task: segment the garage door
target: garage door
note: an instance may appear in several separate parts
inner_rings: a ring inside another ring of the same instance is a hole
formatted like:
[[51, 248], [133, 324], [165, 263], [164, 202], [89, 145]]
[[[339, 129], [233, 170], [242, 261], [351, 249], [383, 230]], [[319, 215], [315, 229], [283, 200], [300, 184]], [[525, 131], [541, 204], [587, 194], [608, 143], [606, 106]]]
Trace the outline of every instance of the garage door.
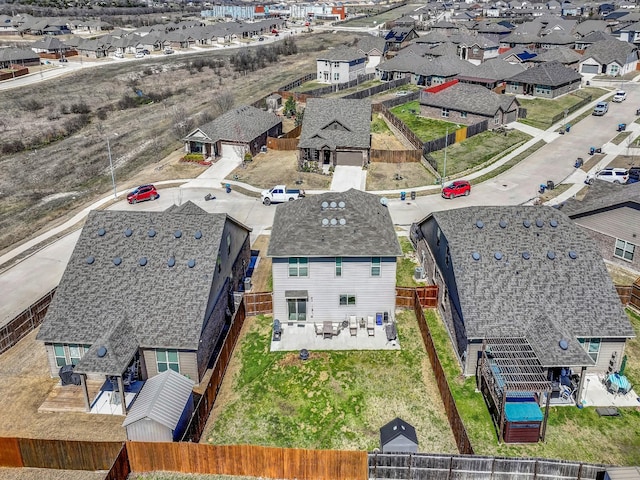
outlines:
[[248, 151], [248, 147], [241, 145], [235, 144], [221, 143], [221, 156], [225, 158], [240, 160], [242, 159], [242, 152]]
[[362, 152], [350, 152], [342, 151], [344, 152], [336, 151], [336, 165], [349, 166], [363, 166], [363, 157]]
[[597, 74], [599, 66], [595, 65], [583, 64], [581, 68], [581, 73], [592, 74]]

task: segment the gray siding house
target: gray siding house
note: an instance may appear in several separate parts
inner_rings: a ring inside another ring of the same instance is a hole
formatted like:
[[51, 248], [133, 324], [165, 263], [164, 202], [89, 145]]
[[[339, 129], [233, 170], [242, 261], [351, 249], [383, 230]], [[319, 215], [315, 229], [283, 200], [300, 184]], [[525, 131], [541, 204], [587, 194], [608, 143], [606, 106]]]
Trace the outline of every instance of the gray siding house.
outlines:
[[543, 63], [519, 73], [508, 79], [505, 93], [530, 95], [543, 98], [554, 98], [578, 89], [581, 84], [582, 77], [579, 73], [557, 61]]
[[312, 164], [327, 168], [338, 165], [365, 166], [369, 161], [371, 142], [371, 104], [369, 100], [346, 99], [310, 98], [307, 101], [300, 138], [298, 145], [300, 166]]
[[561, 208], [576, 224], [583, 228], [599, 247], [601, 255], [606, 261], [614, 263], [624, 268], [640, 272], [640, 182], [628, 185], [618, 185], [604, 181], [596, 180], [582, 201], [569, 199]]
[[518, 117], [519, 104], [515, 96], [497, 94], [480, 85], [458, 83], [436, 93], [430, 94], [422, 92], [420, 99], [420, 115], [424, 117], [446, 120], [469, 126], [489, 119], [489, 128], [493, 128], [499, 125], [516, 121]]
[[292, 324], [310, 322], [343, 322], [351, 316], [366, 317], [381, 312], [394, 312], [397, 257], [402, 253], [389, 212], [377, 196], [352, 189], [345, 192], [333, 192], [311, 196], [277, 206], [267, 255], [272, 258], [273, 290], [273, 313], [275, 318]]
[[272, 112], [265, 111], [252, 106], [241, 106], [227, 112], [210, 122], [195, 129], [183, 139], [186, 153], [201, 153], [204, 159], [227, 155], [235, 155], [241, 157], [248, 152], [254, 155], [259, 152], [262, 146], [266, 146], [268, 137], [279, 137], [282, 133], [282, 119]]
[[[471, 207], [433, 213], [412, 226], [411, 236], [428, 279], [440, 287], [439, 307], [465, 374], [474, 375], [483, 342], [490, 339], [525, 339], [550, 379], [557, 378], [563, 368], [570, 368], [584, 379], [584, 372], [605, 373], [615, 351], [616, 358], [623, 358], [626, 340], [635, 335], [597, 248], [592, 239], [560, 211], [549, 207], [515, 206], [511, 207]], [[583, 386], [581, 381], [576, 398], [580, 398]]]
[[586, 74], [601, 74], [611, 76], [621, 76], [627, 73], [635, 70], [638, 62], [638, 50], [637, 46], [626, 42], [615, 39], [610, 39], [597, 42], [587, 47], [580, 62], [580, 72]]
[[[46, 346], [51, 376], [56, 377], [61, 367], [72, 363], [86, 385], [86, 380], [114, 380], [124, 392], [124, 380], [144, 380], [171, 369], [200, 383], [225, 324], [235, 309], [232, 293], [238, 290], [250, 260], [249, 229], [225, 214], [210, 214], [190, 202], [161, 212], [92, 211], [87, 219], [37, 337]], [[89, 409], [90, 403], [85, 387], [85, 398]]]

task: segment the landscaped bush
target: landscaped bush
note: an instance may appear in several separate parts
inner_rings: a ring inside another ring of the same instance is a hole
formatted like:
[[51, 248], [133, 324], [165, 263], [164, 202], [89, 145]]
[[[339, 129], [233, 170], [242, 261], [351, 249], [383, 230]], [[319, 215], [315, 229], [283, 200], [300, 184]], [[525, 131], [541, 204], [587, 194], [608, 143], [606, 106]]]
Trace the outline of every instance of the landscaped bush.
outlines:
[[203, 159], [203, 155], [198, 153], [190, 153], [192, 154], [187, 154], [183, 156], [180, 160], [180, 162], [187, 163], [196, 163], [205, 166], [210, 166], [212, 163]]

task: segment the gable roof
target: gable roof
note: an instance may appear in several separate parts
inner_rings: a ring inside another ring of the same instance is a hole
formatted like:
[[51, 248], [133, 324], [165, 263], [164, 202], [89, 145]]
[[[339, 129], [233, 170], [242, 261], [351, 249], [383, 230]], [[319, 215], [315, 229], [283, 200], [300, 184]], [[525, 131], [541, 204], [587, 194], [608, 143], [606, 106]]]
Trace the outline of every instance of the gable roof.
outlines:
[[637, 57], [637, 46], [615, 39], [599, 41], [588, 46], [583, 55], [583, 61], [592, 58], [601, 64], [608, 64], [614, 62], [622, 66], [626, 64], [628, 56], [633, 52], [636, 52], [636, 59]]
[[542, 53], [531, 59], [532, 62], [548, 62], [557, 61], [565, 65], [579, 62], [582, 57], [580, 54], [571, 48], [560, 47], [550, 49]]
[[[211, 214], [188, 204], [162, 212], [120, 211], [91, 211], [88, 216], [37, 337], [44, 342], [74, 343], [95, 345], [100, 341], [118, 343], [127, 324], [131, 326], [131, 334], [126, 338], [134, 338], [140, 347], [154, 347], [198, 350], [202, 325], [206, 320], [206, 308], [216, 274], [216, 263], [225, 225], [230, 222], [247, 229], [225, 214]], [[123, 319], [127, 322], [114, 331], [113, 327]], [[169, 266], [169, 259], [174, 259], [175, 265]], [[195, 264], [190, 267], [191, 259]]]
[[634, 203], [640, 205], [640, 182], [626, 185], [619, 185], [597, 179], [588, 189], [587, 193], [581, 201], [573, 198], [569, 199], [559, 206], [562, 211], [571, 218], [575, 218], [590, 214], [596, 213], [600, 211], [623, 206], [630, 203]]
[[375, 50], [379, 51], [382, 55], [386, 52], [387, 44], [382, 37], [375, 37], [371, 35], [363, 35], [355, 38], [354, 41], [354, 48], [366, 54], [369, 54]]
[[588, 35], [592, 33], [599, 32], [606, 32], [608, 28], [608, 23], [603, 20], [589, 19], [579, 23], [574, 27], [573, 32], [575, 34], [582, 36]]
[[535, 66], [515, 75], [506, 80], [510, 82], [533, 83], [550, 86], [558, 86], [581, 80], [582, 76], [579, 73], [572, 69], [564, 66], [563, 64], [557, 61], [553, 61], [540, 64]]
[[509, 111], [514, 103], [519, 105], [515, 96], [497, 94], [483, 86], [463, 83], [458, 83], [438, 92], [421, 96], [420, 104], [440, 108], [447, 108], [458, 111], [464, 111], [485, 116], [494, 116], [498, 110]]
[[32, 50], [28, 48], [20, 47], [6, 47], [4, 48], [0, 48], [0, 62], [18, 62], [22, 60], [34, 60], [39, 59], [39, 55]]
[[331, 150], [337, 147], [370, 148], [371, 142], [370, 128], [371, 122], [371, 104], [369, 100], [330, 98], [308, 98], [306, 106], [299, 143], [299, 148], [321, 148], [327, 145]]
[[[495, 81], [502, 81], [513, 76], [514, 75], [525, 70], [524, 65], [511, 63], [501, 58], [493, 58], [482, 63], [475, 68], [473, 72], [473, 78], [490, 80]], [[467, 78], [472, 78], [461, 75], [458, 78], [462, 79]]]
[[341, 62], [349, 62], [365, 58], [365, 55], [355, 48], [343, 46], [337, 48], [326, 50], [318, 54], [317, 60], [321, 61], [326, 60], [326, 61]]
[[249, 105], [234, 108], [223, 114], [212, 121], [199, 127], [190, 133], [186, 138], [188, 138], [198, 131], [204, 133], [210, 141], [215, 142], [221, 140], [226, 141], [249, 142], [261, 135], [282, 122], [282, 121], [275, 113], [262, 110]]
[[[284, 203], [277, 206], [268, 250], [269, 257], [287, 257], [291, 256], [314, 257], [367, 257], [371, 256], [396, 257], [403, 254], [387, 207], [382, 205], [378, 196], [350, 188], [347, 192], [332, 192], [310, 196], [291, 202]], [[344, 208], [339, 206], [344, 201]]]
[[401, 435], [417, 445], [418, 441], [416, 431], [414, 427], [398, 417], [380, 428], [380, 438], [381, 446], [385, 445]]
[[[634, 334], [595, 242], [562, 212], [550, 207], [510, 206], [506, 207], [470, 207], [432, 213], [448, 244], [462, 316], [469, 340], [497, 337], [524, 337], [530, 342], [543, 366], [561, 365], [566, 366], [593, 364], [577, 342], [577, 338], [605, 337], [616, 338], [631, 338]], [[573, 341], [565, 352], [557, 346], [561, 337]], [[479, 261], [471, 257], [474, 252], [479, 253]], [[501, 260], [496, 260], [496, 253], [501, 253]], [[584, 301], [598, 297], [598, 302]], [[570, 252], [575, 252], [575, 259], [570, 257]], [[528, 252], [529, 259], [522, 258]]]
[[192, 393], [194, 382], [190, 379], [169, 369], [147, 380], [128, 413], [122, 425], [124, 427], [143, 419], [149, 418], [173, 430], [176, 428], [186, 405]]

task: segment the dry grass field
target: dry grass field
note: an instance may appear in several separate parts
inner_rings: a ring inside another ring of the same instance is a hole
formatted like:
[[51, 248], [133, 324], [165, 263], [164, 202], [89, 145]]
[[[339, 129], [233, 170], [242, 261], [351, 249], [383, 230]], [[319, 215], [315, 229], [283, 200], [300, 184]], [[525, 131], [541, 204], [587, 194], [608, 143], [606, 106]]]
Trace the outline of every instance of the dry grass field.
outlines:
[[[281, 56], [278, 62], [246, 74], [234, 72], [227, 61], [224, 67], [196, 69], [191, 62], [225, 57], [229, 53], [214, 51], [184, 56], [153, 57], [139, 62], [113, 62], [28, 86], [0, 92], [3, 114], [0, 124], [0, 145], [21, 142], [29, 149], [15, 154], [3, 153], [0, 158], [0, 253], [70, 215], [111, 190], [111, 181], [106, 139], [108, 135], [119, 188], [131, 187], [143, 181], [151, 181], [155, 176], [141, 178], [137, 174], [147, 168], [159, 175], [196, 176], [197, 172], [181, 171], [183, 167], [165, 167], [165, 157], [181, 148], [181, 140], [186, 125], [196, 126], [215, 116], [221, 99], [232, 94], [236, 105], [251, 103], [305, 73], [315, 70], [315, 56], [311, 52], [349, 42], [354, 38], [353, 34], [297, 36], [298, 54], [290, 56]], [[122, 109], [123, 97], [136, 98], [136, 90], [156, 99], [153, 103]], [[70, 137], [62, 134], [75, 129]]]

